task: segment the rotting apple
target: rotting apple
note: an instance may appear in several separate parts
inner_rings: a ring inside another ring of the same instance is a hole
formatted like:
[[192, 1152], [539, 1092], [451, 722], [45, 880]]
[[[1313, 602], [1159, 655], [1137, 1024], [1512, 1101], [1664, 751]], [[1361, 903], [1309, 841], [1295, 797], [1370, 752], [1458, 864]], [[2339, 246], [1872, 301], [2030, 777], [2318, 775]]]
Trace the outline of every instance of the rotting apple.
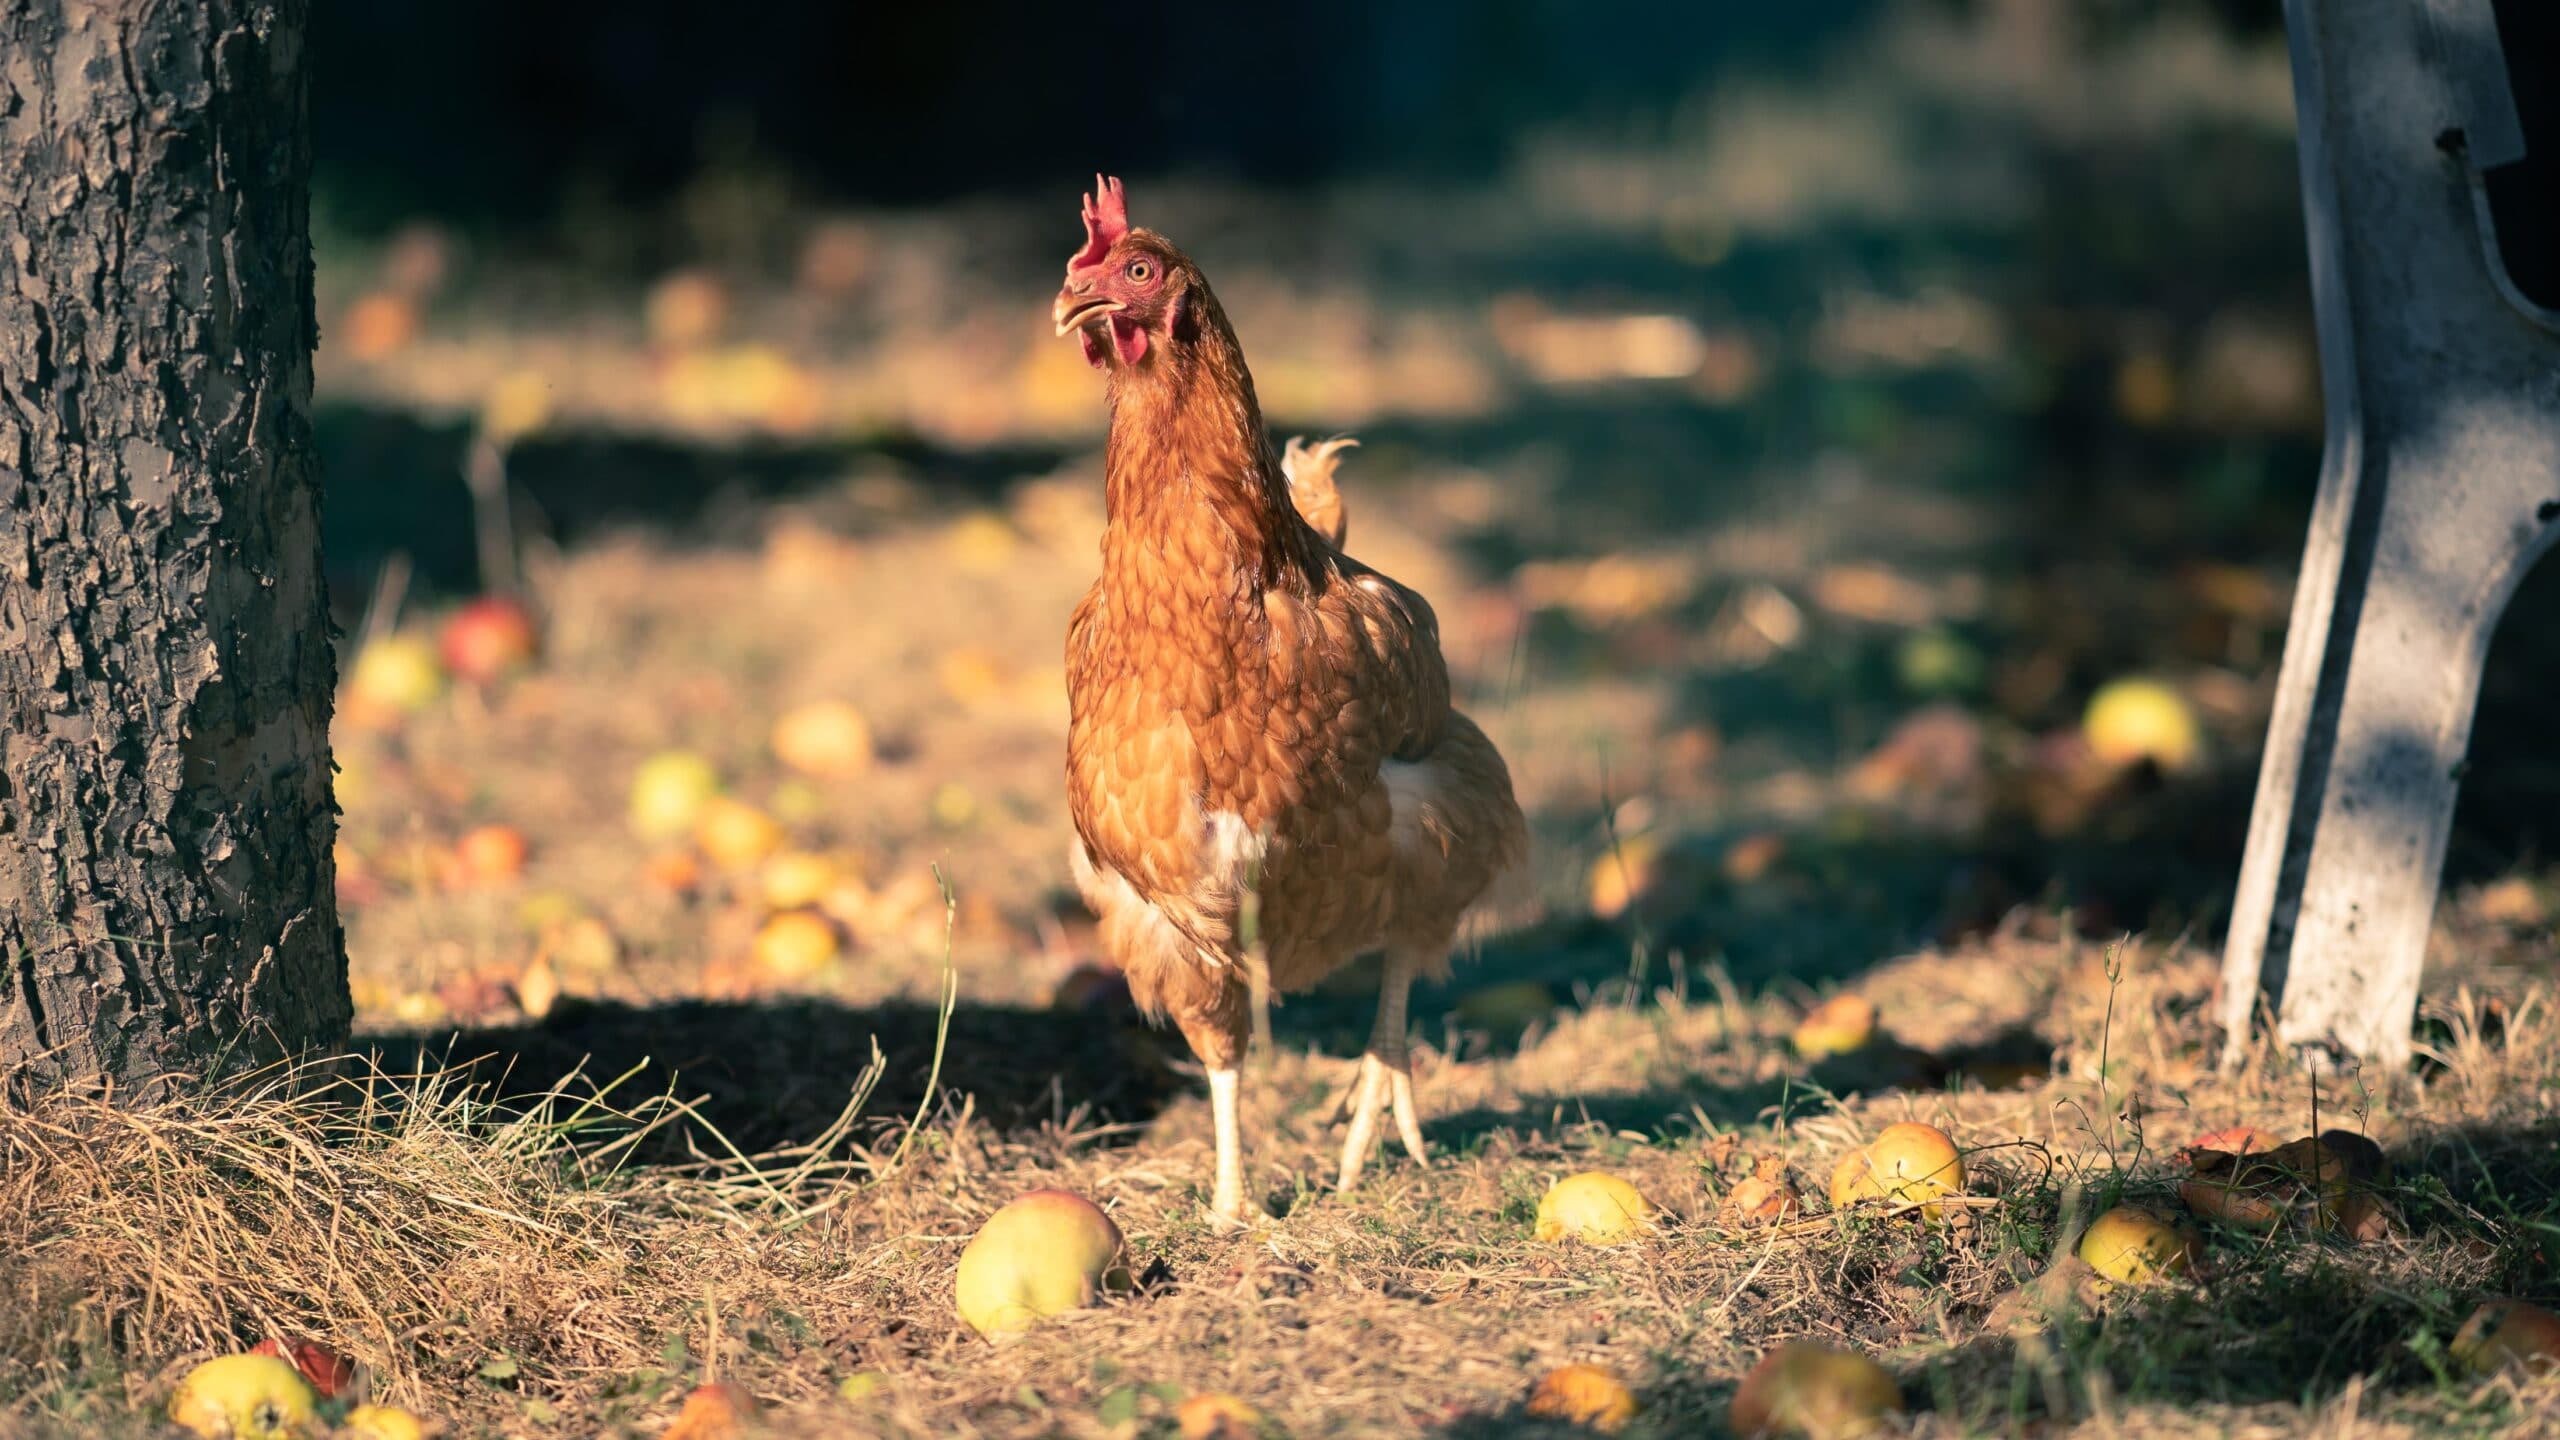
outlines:
[[1731, 1429], [1745, 1437], [1797, 1436], [1809, 1440], [1854, 1440], [1880, 1430], [1884, 1416], [1902, 1407], [1901, 1388], [1888, 1372], [1864, 1355], [1807, 1341], [1786, 1344], [1763, 1358], [1743, 1379], [1730, 1406]]

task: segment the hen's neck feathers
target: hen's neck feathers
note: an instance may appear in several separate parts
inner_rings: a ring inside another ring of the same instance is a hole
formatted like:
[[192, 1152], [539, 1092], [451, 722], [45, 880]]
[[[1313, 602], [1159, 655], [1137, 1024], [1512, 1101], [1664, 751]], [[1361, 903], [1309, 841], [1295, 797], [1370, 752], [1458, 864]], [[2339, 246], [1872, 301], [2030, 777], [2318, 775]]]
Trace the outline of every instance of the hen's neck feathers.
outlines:
[[1314, 584], [1321, 547], [1295, 508], [1263, 422], [1249, 369], [1222, 308], [1204, 283], [1195, 283], [1191, 297], [1196, 319], [1183, 334], [1167, 337], [1142, 365], [1115, 367], [1109, 381], [1110, 421], [1106, 452], [1106, 576], [1123, 566], [1154, 571], [1169, 566], [1190, 568], [1193, 582], [1209, 592], [1231, 594], [1239, 580], [1257, 589]]

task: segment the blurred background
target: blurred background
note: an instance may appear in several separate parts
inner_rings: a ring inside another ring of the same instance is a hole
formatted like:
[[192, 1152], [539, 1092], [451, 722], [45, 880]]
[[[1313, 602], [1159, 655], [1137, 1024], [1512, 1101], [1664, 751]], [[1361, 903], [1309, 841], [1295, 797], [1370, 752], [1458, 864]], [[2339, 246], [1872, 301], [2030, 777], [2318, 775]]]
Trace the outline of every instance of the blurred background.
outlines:
[[[2319, 455], [2320, 413], [2283, 39], [2276, 0], [1812, 0], [1758, 7], [1508, 0], [1329, 0], [1289, 8], [755, 5], [332, 6], [314, 22], [321, 388], [329, 556], [350, 651], [426, 643], [483, 591], [521, 597], [540, 658], [487, 668], [464, 645], [351, 699], [341, 725], [351, 949], [368, 1024], [540, 1016], [522, 977], [631, 1001], [811, 988], [861, 1004], [933, 992], [951, 880], [963, 991], [989, 1004], [1039, 1004], [1091, 970], [1091, 936], [1065, 892], [1060, 637], [1097, 560], [1101, 387], [1047, 317], [1093, 171], [1128, 177], [1133, 215], [1197, 257], [1235, 318], [1276, 434], [1350, 434], [1351, 550], [1432, 596], [1465, 701], [1510, 753], [1539, 838], [1538, 892], [1485, 941], [1495, 975], [1560, 1001], [1609, 977], [1810, 987], [2003, 924], [2220, 936]], [[2560, 798], [2550, 681], [2560, 580], [2530, 582], [2497, 646], [2452, 863], [2462, 904], [2517, 935], [2548, 932], [2552, 891], [2538, 868]], [[691, 760], [714, 810], [653, 819], [635, 785]], [[764, 939], [782, 914], [816, 915], [827, 934], [805, 966]], [[776, 730], [858, 715], [821, 762]], [[1292, 1009], [1316, 1035], [1336, 1023], [1322, 999]], [[511, 831], [489, 875], [468, 842]]]

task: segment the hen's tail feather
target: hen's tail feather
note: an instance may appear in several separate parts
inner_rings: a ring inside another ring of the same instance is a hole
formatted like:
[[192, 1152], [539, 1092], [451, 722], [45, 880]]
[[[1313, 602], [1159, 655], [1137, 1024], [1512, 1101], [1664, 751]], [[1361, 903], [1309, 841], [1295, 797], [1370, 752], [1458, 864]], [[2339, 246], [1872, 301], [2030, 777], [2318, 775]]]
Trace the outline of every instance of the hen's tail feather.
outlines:
[[1305, 521], [1339, 548], [1347, 535], [1347, 516], [1335, 477], [1342, 451], [1359, 446], [1354, 437], [1342, 436], [1308, 445], [1303, 437], [1292, 437], [1285, 446], [1280, 462], [1295, 506]]

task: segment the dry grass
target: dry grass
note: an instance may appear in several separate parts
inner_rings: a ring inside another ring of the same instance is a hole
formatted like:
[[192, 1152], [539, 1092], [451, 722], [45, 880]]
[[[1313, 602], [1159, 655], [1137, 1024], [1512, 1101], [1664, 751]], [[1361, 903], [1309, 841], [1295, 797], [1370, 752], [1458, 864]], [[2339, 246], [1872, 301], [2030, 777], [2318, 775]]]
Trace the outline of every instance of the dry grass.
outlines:
[[[2560, 1391], [2471, 1382], [2444, 1373], [2440, 1345], [2477, 1295], [2548, 1288], [2556, 1191], [2550, 986], [2508, 983], [2495, 1035], [2472, 1000], [2453, 1013], [2432, 1080], [2322, 1098], [2319, 1122], [2369, 1129], [2397, 1158], [2408, 1239], [2364, 1248], [2222, 1236], [2207, 1283], [2119, 1299], [2013, 1334], [1992, 1309], [2066, 1246], [2077, 1220], [2120, 1195], [2164, 1197], [2167, 1150], [2212, 1124], [2310, 1125], [2305, 1078], [2256, 1064], [2227, 1079], [2203, 1065], [2206, 961], [2179, 948], [2102, 948], [2012, 934], [1962, 953], [1916, 957], [1873, 978], [1872, 993], [1962, 971], [2042, 994], [2058, 1068], [2034, 1089], [1826, 1094], [1782, 1046], [1788, 1007], [1617, 995], [1563, 1016], [1517, 1054], [1427, 1064], [1422, 1095], [1446, 1158], [1427, 1172], [1395, 1164], [1348, 1199], [1319, 1191], [1329, 1136], [1318, 1120], [1342, 1062], [1283, 1052], [1254, 1085], [1255, 1176], [1283, 1214], [1243, 1238], [1216, 1235], [1201, 1218], [1205, 1119], [1191, 1098], [1141, 1130], [1044, 1126], [999, 1135], [950, 1097], [922, 1130], [850, 1107], [812, 1143], [752, 1161], [733, 1158], [693, 1106], [570, 1077], [500, 1105], [473, 1074], [308, 1076], [132, 1107], [69, 1094], [13, 1098], [0, 1118], [0, 1390], [14, 1429], [134, 1433], [186, 1361], [274, 1334], [322, 1335], [367, 1365], [380, 1392], [473, 1434], [647, 1432], [688, 1385], [717, 1373], [774, 1402], [785, 1433], [1158, 1434], [1183, 1393], [1239, 1393], [1291, 1434], [1542, 1433], [1518, 1405], [1544, 1367], [1584, 1359], [1617, 1367], [1648, 1401], [1641, 1434], [1713, 1433], [1732, 1379], [1770, 1344], [1807, 1335], [1875, 1352], [1903, 1377], [1927, 1435], [2061, 1428], [2091, 1435], [2546, 1434]], [[1151, 1279], [1146, 1293], [998, 1348], [976, 1339], [950, 1313], [949, 1267], [972, 1225], [1016, 1192], [1044, 1183], [1076, 1188], [1113, 1208]], [[1718, 1231], [1714, 1204], [1755, 1153], [1782, 1154], [1812, 1187], [1841, 1148], [1906, 1115], [1936, 1120], [1965, 1144], [1985, 1206], [1964, 1234], [1875, 1219], [1772, 1240]], [[1543, 1245], [1528, 1238], [1537, 1193], [1561, 1173], [1600, 1166], [1629, 1177], [1670, 1213], [1664, 1233], [1621, 1252]], [[709, 1158], [634, 1161], [673, 1142]]]

